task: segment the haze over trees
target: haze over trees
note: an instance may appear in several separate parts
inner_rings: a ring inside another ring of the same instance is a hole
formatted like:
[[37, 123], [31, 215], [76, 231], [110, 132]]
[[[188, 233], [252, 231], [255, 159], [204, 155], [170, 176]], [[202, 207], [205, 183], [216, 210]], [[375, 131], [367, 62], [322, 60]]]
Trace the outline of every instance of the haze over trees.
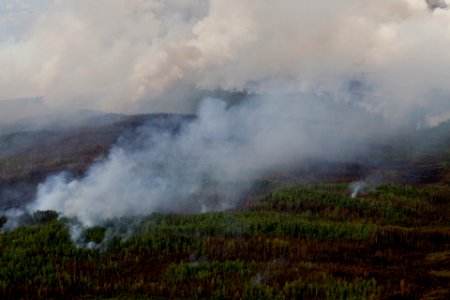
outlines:
[[276, 0], [64, 0], [1, 0], [0, 5], [0, 299], [133, 298], [204, 299], [450, 299], [450, 13], [446, 0]]

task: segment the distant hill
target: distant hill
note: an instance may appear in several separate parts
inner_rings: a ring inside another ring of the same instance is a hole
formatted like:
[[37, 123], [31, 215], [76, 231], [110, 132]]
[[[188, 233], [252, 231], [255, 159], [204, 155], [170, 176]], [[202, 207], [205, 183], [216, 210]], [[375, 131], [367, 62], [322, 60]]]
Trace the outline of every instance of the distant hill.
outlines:
[[[119, 137], [133, 136], [135, 129], [145, 124], [152, 126], [157, 129], [164, 128], [177, 128], [182, 121], [191, 120], [194, 116], [170, 114], [146, 114], [130, 116], [110, 114], [101, 114], [87, 111], [81, 112], [82, 118], [78, 118], [78, 123], [59, 125], [58, 117], [48, 120], [47, 125], [38, 129], [32, 126], [33, 122], [20, 122], [4, 127], [4, 132], [0, 134], [0, 211], [12, 207], [19, 207], [33, 198], [37, 184], [44, 180], [49, 175], [67, 171], [75, 176], [82, 175], [90, 167], [94, 160], [107, 154], [110, 149], [117, 141]], [[53, 123], [56, 126], [48, 126]], [[16, 131], [11, 132], [14, 127]]]
[[14, 121], [20, 119], [40, 115], [45, 113], [48, 108], [44, 102], [42, 97], [33, 97], [31, 98], [21, 98], [4, 100], [0, 100], [0, 124], [6, 124]]
[[64, 110], [52, 108], [46, 105], [42, 97], [35, 97], [31, 98], [21, 98], [6, 100], [0, 100], [0, 134], [5, 134], [23, 131], [35, 131], [51, 129], [54, 130], [63, 130], [76, 127], [93, 127], [118, 122], [127, 118], [128, 116], [122, 114], [110, 113], [106, 113], [99, 111], [83, 109], [62, 111]]
[[[175, 130], [184, 122], [194, 119], [194, 115], [166, 114], [149, 114], [135, 115], [105, 114], [88, 110], [80, 111], [73, 115], [49, 115], [45, 118], [26, 118], [0, 127], [0, 209], [11, 204], [11, 199], [20, 199], [26, 201], [32, 198], [36, 185], [50, 175], [63, 171], [67, 171], [75, 176], [80, 176], [86, 172], [94, 160], [107, 154], [121, 136], [121, 144], [126, 147], [126, 141], [135, 138], [135, 129], [145, 124], [157, 130]], [[399, 135], [394, 138], [365, 145], [366, 149], [361, 156], [352, 157], [344, 161], [338, 161], [331, 157], [327, 160], [304, 160], [288, 170], [276, 170], [266, 176], [284, 181], [303, 182], [353, 182], [369, 176], [383, 177], [384, 181], [415, 184], [426, 184], [435, 182], [450, 183], [450, 123], [444, 123], [434, 128], [429, 128]], [[10, 191], [14, 190], [18, 197], [12, 197]], [[14, 200], [16, 206], [20, 201]], [[26, 195], [20, 194], [21, 189]]]

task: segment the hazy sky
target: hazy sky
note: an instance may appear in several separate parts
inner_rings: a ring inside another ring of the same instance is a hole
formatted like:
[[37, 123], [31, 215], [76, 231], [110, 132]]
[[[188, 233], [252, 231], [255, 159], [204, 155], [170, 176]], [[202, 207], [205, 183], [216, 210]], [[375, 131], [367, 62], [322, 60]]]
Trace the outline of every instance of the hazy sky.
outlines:
[[32, 22], [37, 18], [39, 14], [44, 13], [49, 8], [51, 3], [47, 0], [3, 0], [0, 4], [0, 41], [4, 43], [7, 42], [11, 42], [20, 38], [25, 31], [31, 26]]

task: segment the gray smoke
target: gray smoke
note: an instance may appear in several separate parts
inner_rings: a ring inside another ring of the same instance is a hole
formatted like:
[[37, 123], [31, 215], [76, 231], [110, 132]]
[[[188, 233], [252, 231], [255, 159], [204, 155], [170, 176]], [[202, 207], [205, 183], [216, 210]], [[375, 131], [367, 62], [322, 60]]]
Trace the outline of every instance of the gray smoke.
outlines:
[[278, 1], [258, 0], [241, 1], [237, 0], [188, 0], [184, 1], [164, 0], [102, 0], [32, 1], [4, 0], [0, 7], [0, 99], [12, 99], [41, 95], [49, 106], [56, 107], [86, 108], [104, 111], [129, 112], [142, 112], [142, 107], [152, 111], [195, 112], [196, 108], [186, 94], [193, 92], [190, 87], [205, 90], [247, 91], [262, 94], [275, 91], [341, 93], [348, 80], [364, 78], [370, 88], [361, 92], [366, 96], [358, 103], [368, 111], [380, 113], [399, 122], [412, 118], [420, 111], [420, 119], [416, 120], [417, 126], [432, 126], [450, 119], [450, 106], [448, 101], [442, 101], [439, 95], [450, 95], [450, 81], [449, 32], [450, 12], [441, 0], [345, 0], [332, 2], [325, 0], [282, 0]]
[[351, 195], [351, 198], [356, 198], [360, 193], [365, 191], [365, 190], [368, 186], [368, 184], [366, 182], [362, 181], [357, 181], [359, 182], [354, 182], [350, 184]]
[[[418, 0], [345, 0], [339, 1], [279, 0], [200, 0], [96, 0], [41, 1], [37, 4], [8, 0], [0, 9], [0, 100], [40, 95], [49, 107], [86, 108], [130, 113], [146, 111], [195, 112], [199, 116], [175, 133], [155, 130], [152, 126], [143, 127], [127, 144], [119, 143], [105, 160], [95, 164], [83, 178], [72, 179], [63, 174], [50, 178], [39, 186], [37, 198], [28, 210], [49, 209], [80, 218], [83, 224], [94, 224], [100, 220], [128, 215], [139, 215], [159, 211], [194, 212], [226, 209], [233, 206], [252, 181], [275, 169], [289, 167], [310, 158], [344, 158], [363, 150], [369, 140], [394, 133], [401, 128], [418, 128], [437, 125], [450, 119], [450, 13], [441, 2]], [[219, 99], [208, 99], [197, 105], [204, 92], [217, 90], [247, 93], [255, 96], [231, 106]]]
[[427, 5], [428, 3], [429, 8], [433, 10], [438, 8], [443, 9], [447, 8], [448, 6], [445, 0], [426, 0]]
[[343, 109], [332, 99], [309, 94], [256, 97], [230, 107], [222, 100], [209, 98], [204, 101], [200, 107], [197, 119], [185, 124], [176, 133], [149, 125], [139, 129], [136, 136], [114, 147], [107, 159], [92, 166], [87, 175], [80, 179], [70, 179], [64, 174], [52, 177], [38, 187], [37, 199], [28, 210], [55, 210], [68, 217], [78, 217], [84, 225], [95, 225], [100, 220], [132, 215], [136, 216], [159, 212], [193, 213], [232, 208], [252, 182], [268, 172], [289, 167], [305, 159], [331, 157], [338, 159], [354, 154], [356, 147], [367, 142], [366, 136], [369, 131], [371, 139], [384, 130], [373, 125], [380, 121], [360, 109]]

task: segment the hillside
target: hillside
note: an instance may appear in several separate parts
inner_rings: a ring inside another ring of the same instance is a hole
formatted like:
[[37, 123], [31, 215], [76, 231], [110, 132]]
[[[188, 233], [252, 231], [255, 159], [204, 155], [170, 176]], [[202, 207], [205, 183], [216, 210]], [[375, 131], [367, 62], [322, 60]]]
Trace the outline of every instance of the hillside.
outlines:
[[[119, 137], [124, 138], [128, 135], [132, 135], [135, 129], [144, 124], [151, 126], [157, 126], [159, 122], [168, 126], [173, 122], [170, 115], [161, 114], [157, 115], [137, 115], [129, 117], [121, 116], [117, 122], [118, 117], [100, 116], [92, 119], [88, 122], [83, 122], [83, 126], [72, 126], [64, 128], [55, 129], [55, 126], [46, 126], [42, 129], [35, 131], [21, 131], [0, 135], [0, 210], [15, 207], [19, 207], [33, 199], [37, 184], [41, 182], [50, 175], [65, 171], [74, 176], [81, 176], [96, 161], [107, 155], [111, 147], [118, 141]], [[6, 126], [10, 131], [13, 126]]]
[[243, 1], [81, 0], [1, 0], [0, 4], [0, 299], [306, 299], [450, 299], [450, 26], [450, 0]]
[[[241, 198], [235, 208], [224, 211], [199, 214], [154, 214], [147, 216], [112, 219], [90, 228], [84, 227], [74, 219], [60, 218], [56, 212], [46, 211], [23, 215], [13, 220], [23, 226], [0, 233], [0, 294], [3, 299], [42, 299], [71, 297], [80, 298], [143, 298], [264, 299], [448, 299], [450, 292], [450, 179], [448, 123], [440, 127], [421, 131], [369, 146], [370, 151], [348, 161], [311, 160], [268, 174], [253, 184]], [[192, 120], [193, 116], [159, 114], [131, 116], [115, 122], [93, 126], [8, 133], [0, 136], [0, 210], [19, 208], [33, 200], [37, 185], [50, 175], [66, 170], [74, 177], [82, 176], [93, 162], [104, 159], [114, 143], [125, 146], [142, 124], [176, 133], [182, 123]], [[0, 220], [5, 229], [10, 220], [5, 215]], [[82, 233], [74, 240], [71, 234], [78, 228]], [[421, 140], [421, 146], [412, 148], [415, 140]], [[350, 197], [359, 183], [360, 190]]]

